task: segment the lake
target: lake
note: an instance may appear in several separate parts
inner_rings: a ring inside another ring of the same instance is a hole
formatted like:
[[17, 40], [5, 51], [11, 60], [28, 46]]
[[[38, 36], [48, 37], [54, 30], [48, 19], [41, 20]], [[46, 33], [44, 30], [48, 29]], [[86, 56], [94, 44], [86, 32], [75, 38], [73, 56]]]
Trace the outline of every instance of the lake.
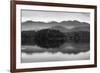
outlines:
[[90, 51], [90, 47], [89, 43], [66, 43], [61, 46], [62, 47], [56, 48], [52, 48], [48, 49], [39, 47], [35, 45], [22, 45], [21, 52], [22, 52], [21, 57], [21, 62], [24, 63], [40, 62], [46, 62], [61, 61], [68, 61], [83, 60], [89, 60], [90, 58], [90, 53], [89, 49]]

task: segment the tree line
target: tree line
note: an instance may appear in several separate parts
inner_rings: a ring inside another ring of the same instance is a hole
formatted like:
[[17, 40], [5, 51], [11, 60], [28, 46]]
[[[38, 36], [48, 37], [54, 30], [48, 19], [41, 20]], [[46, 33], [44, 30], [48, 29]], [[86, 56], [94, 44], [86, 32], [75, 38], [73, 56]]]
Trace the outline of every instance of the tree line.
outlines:
[[64, 43], [68, 42], [79, 43], [89, 43], [90, 41], [90, 32], [88, 31], [82, 31], [68, 32], [64, 33], [58, 30], [52, 29], [41, 29], [43, 30], [35, 31], [22, 31], [21, 34], [21, 41], [22, 45], [37, 45], [41, 47], [46, 47], [47, 48], [51, 47], [52, 48], [56, 48], [63, 44]]

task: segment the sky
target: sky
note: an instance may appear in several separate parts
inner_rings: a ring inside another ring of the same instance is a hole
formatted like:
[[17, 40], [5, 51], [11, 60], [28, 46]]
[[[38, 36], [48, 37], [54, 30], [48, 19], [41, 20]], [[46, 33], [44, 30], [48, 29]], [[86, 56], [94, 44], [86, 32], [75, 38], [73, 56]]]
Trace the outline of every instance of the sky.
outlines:
[[87, 12], [83, 13], [85, 12], [66, 12], [62, 11], [64, 12], [60, 11], [59, 12], [57, 11], [45, 11], [41, 10], [43, 11], [37, 10], [38, 11], [34, 10], [21, 10], [22, 22], [28, 21], [29, 20], [36, 21], [49, 22], [54, 21], [58, 22], [72, 20], [77, 20], [81, 22], [88, 22], [89, 24], [90, 20], [90, 13], [85, 13]]
[[[32, 21], [36, 22], [40, 22], [49, 23], [47, 24], [41, 24], [39, 23], [31, 25], [31, 24], [24, 25], [23, 23], [22, 28], [22, 30], [33, 30], [44, 29], [57, 25], [55, 24], [48, 24], [53, 21], [54, 21], [58, 23], [61, 23], [63, 21], [72, 21], [76, 20], [80, 22], [85, 22], [90, 23], [90, 13], [86, 13], [85, 11], [85, 13], [81, 12], [66, 12], [58, 11], [60, 12], [54, 11], [45, 11], [41, 10], [43, 11], [37, 10], [21, 10], [22, 22]], [[64, 25], [64, 27], [66, 27], [68, 29], [74, 28], [73, 24], [72, 26], [70, 25]]]

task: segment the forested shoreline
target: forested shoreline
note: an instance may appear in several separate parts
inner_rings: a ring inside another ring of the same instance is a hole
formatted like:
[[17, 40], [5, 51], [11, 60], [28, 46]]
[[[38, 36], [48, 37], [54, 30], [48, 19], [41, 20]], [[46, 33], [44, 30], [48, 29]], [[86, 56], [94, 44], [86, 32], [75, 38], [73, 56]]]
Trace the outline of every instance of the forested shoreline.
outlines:
[[[21, 34], [21, 38], [22, 42], [21, 40], [22, 45], [36, 45], [41, 46], [42, 44], [42, 47], [44, 43], [44, 47], [48, 47], [47, 48], [51, 46], [57, 47], [58, 46], [59, 48], [60, 44], [62, 44], [67, 42], [78, 43], [90, 43], [90, 32], [88, 31], [77, 31], [73, 32], [75, 31], [69, 32], [64, 33], [58, 30], [52, 29], [41, 29], [43, 30], [33, 31], [22, 31]], [[47, 45], [50, 44], [52, 45]], [[52, 44], [53, 42], [53, 46]]]

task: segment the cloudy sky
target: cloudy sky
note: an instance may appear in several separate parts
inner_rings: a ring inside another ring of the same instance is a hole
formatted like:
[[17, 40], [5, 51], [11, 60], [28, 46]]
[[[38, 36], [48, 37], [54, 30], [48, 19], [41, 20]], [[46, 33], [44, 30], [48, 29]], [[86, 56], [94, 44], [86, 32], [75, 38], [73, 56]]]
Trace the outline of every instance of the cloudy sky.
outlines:
[[34, 10], [36, 11], [32, 10], [21, 10], [22, 20], [22, 22], [28, 21], [29, 20], [36, 21], [49, 22], [54, 21], [58, 22], [72, 20], [77, 20], [81, 22], [88, 22], [89, 24], [90, 20], [90, 13], [78, 12], [64, 12], [58, 11], [60, 12], [56, 11], [41, 11], [37, 10], [39, 11]]

